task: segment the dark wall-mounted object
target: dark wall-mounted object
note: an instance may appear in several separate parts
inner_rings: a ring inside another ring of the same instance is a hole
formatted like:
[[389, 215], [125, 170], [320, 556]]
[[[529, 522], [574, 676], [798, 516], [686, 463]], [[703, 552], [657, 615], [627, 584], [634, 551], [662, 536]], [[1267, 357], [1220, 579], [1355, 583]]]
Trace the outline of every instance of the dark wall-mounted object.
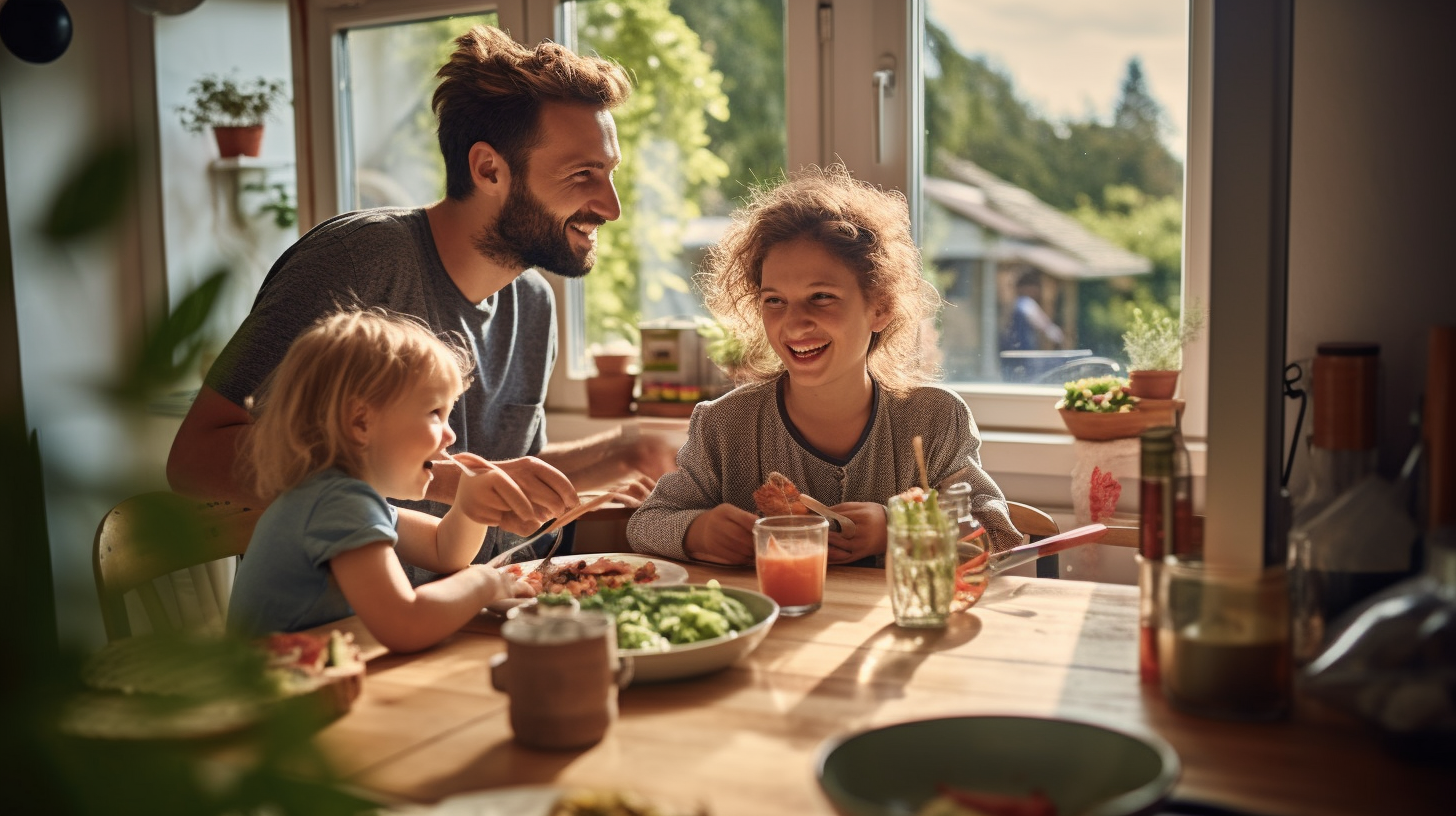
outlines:
[[72, 38], [72, 19], [62, 0], [7, 0], [0, 9], [0, 40], [18, 59], [37, 64], [53, 62], [67, 50]]

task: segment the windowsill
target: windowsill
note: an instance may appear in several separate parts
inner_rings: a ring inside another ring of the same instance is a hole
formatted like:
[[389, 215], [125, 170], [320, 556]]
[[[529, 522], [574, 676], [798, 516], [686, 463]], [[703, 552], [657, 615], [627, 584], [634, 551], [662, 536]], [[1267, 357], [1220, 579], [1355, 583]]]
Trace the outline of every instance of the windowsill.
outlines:
[[[984, 466], [1008, 497], [1038, 506], [1049, 511], [1071, 510], [1070, 476], [1076, 463], [1076, 440], [1066, 433], [992, 430], [982, 429], [981, 457]], [[625, 422], [635, 423], [643, 430], [652, 430], [667, 434], [679, 444], [686, 440], [688, 420], [659, 418], [594, 418], [575, 412], [552, 411], [547, 413], [548, 439], [553, 442], [569, 441], [609, 430]], [[1201, 483], [1206, 468], [1206, 446], [1200, 442], [1193, 442], [1188, 445], [1196, 482]]]

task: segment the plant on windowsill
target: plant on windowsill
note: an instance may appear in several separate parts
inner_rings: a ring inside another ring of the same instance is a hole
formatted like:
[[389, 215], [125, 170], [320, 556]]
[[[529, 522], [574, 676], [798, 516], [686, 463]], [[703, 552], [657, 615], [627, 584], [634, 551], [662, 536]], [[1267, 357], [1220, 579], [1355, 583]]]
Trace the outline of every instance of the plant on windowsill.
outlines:
[[1098, 441], [1134, 437], [1143, 429], [1147, 419], [1136, 410], [1139, 399], [1128, 392], [1128, 379], [1109, 375], [1083, 379], [1065, 383], [1064, 396], [1055, 406], [1068, 430], [1076, 439]]
[[260, 152], [264, 123], [277, 106], [287, 102], [284, 83], [280, 80], [270, 80], [260, 77], [248, 81], [214, 75], [204, 75], [189, 88], [190, 104], [176, 108], [184, 128], [196, 134], [212, 128], [222, 159], [242, 155], [256, 157]]
[[1124, 348], [1128, 356], [1130, 373], [1129, 392], [1141, 398], [1154, 399], [1172, 399], [1176, 391], [1178, 378], [1182, 365], [1182, 351], [1185, 345], [1198, 337], [1205, 323], [1206, 312], [1199, 303], [1189, 303], [1180, 318], [1175, 318], [1165, 307], [1154, 305], [1145, 308], [1134, 306], [1131, 310], [1131, 324], [1123, 336]]
[[605, 328], [614, 334], [608, 339], [591, 345], [589, 351], [597, 373], [587, 379], [588, 415], [594, 417], [624, 417], [633, 415], [632, 405], [636, 386], [636, 375], [628, 369], [639, 353], [640, 335], [636, 327], [624, 321], [613, 319]]

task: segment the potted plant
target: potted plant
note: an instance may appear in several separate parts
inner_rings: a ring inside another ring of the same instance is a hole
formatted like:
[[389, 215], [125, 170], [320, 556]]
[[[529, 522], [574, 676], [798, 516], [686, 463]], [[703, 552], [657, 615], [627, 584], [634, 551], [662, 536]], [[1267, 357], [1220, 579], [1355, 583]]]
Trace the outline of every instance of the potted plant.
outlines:
[[1185, 308], [1181, 318], [1176, 318], [1163, 306], [1153, 305], [1146, 308], [1135, 306], [1131, 309], [1131, 324], [1122, 337], [1129, 362], [1130, 377], [1129, 390], [1136, 397], [1151, 399], [1171, 399], [1176, 391], [1178, 376], [1182, 367], [1182, 350], [1185, 344], [1197, 338], [1203, 327], [1206, 315], [1200, 304], [1192, 303]]
[[201, 133], [204, 129], [212, 128], [222, 158], [259, 155], [264, 123], [277, 105], [286, 102], [284, 83], [280, 80], [269, 80], [261, 77], [243, 81], [216, 75], [204, 75], [189, 88], [190, 105], [176, 107], [184, 128], [193, 133]]
[[612, 319], [607, 327], [614, 335], [604, 341], [592, 344], [589, 351], [596, 369], [596, 375], [587, 379], [588, 415], [594, 417], [620, 417], [633, 415], [632, 404], [636, 387], [636, 375], [627, 369], [639, 352], [640, 336], [635, 326], [618, 319]]
[[738, 381], [738, 374], [745, 361], [747, 351], [744, 342], [725, 325], [715, 320], [704, 319], [699, 322], [697, 332], [706, 342], [705, 352], [726, 380], [724, 391], [731, 389]]
[[1065, 383], [1064, 397], [1055, 405], [1069, 431], [1075, 438], [1089, 440], [1106, 440], [1136, 436], [1142, 429], [1145, 419], [1135, 411], [1139, 400], [1128, 391], [1128, 379], [1109, 375], [1082, 379]]

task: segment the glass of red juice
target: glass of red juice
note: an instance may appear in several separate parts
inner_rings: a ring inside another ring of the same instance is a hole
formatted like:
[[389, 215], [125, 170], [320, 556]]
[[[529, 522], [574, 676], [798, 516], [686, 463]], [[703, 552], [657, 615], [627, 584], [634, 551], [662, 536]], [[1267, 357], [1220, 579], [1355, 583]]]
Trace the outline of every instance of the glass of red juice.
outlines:
[[803, 615], [818, 609], [822, 603], [828, 551], [828, 522], [823, 517], [796, 515], [759, 518], [754, 525], [757, 573], [761, 592], [780, 604], [780, 614], [788, 616]]

